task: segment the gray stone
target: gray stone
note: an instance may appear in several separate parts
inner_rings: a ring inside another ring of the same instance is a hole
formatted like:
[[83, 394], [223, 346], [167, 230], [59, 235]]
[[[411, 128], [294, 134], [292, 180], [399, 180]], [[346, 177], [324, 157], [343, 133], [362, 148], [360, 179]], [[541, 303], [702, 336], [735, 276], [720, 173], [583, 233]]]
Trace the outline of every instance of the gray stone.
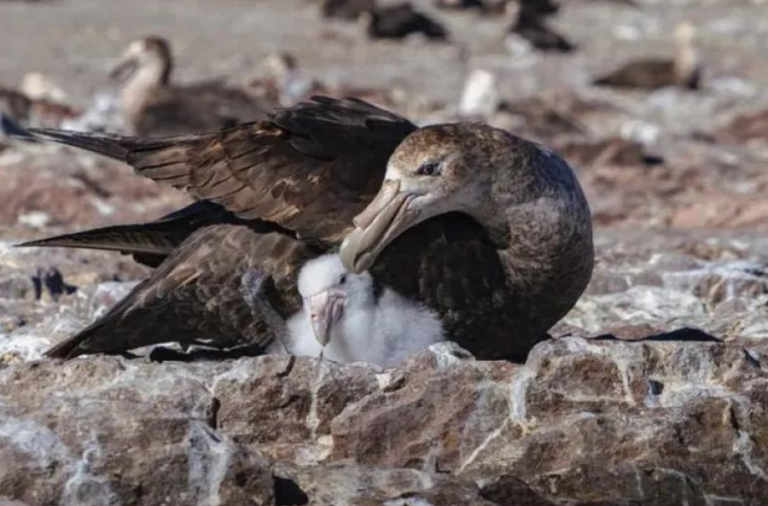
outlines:
[[[331, 465], [305, 467], [285, 466], [278, 467], [276, 473], [280, 479], [288, 481], [283, 487], [283, 493], [277, 488], [278, 504], [298, 504], [286, 500], [304, 494], [312, 505], [357, 506], [457, 506], [461, 505], [492, 506], [499, 504], [483, 498], [478, 487], [470, 481], [462, 480], [447, 474], [437, 474], [411, 469], [391, 469], [370, 467], [359, 465], [329, 464]], [[289, 485], [293, 485], [292, 493], [288, 494]]]
[[228, 437], [210, 427], [216, 408], [216, 402], [204, 384], [189, 371], [166, 364], [161, 367], [109, 358], [99, 358], [60, 365], [53, 363], [35, 363], [9, 368], [0, 374], [0, 461], [14, 464], [0, 467], [0, 490], [9, 497], [33, 504], [207, 504], [272, 504], [272, 478], [269, 464], [255, 452], [246, 452]]

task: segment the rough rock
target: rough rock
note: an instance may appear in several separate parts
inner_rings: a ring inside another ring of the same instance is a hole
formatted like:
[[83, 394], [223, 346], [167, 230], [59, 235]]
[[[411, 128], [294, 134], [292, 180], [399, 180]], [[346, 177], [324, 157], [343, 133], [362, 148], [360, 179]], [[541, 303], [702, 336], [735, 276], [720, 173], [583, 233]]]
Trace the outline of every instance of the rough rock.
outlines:
[[447, 474], [437, 474], [411, 469], [386, 469], [355, 465], [332, 464], [328, 465], [309, 467], [283, 466], [276, 471], [277, 477], [275, 491], [278, 504], [301, 504], [303, 500], [307, 500], [308, 504], [350, 506], [372, 506], [376, 505], [395, 506], [455, 506], [462, 505], [495, 506], [499, 504], [483, 498], [477, 485], [469, 481], [459, 479]]
[[759, 341], [768, 338], [768, 260], [766, 254], [768, 243], [764, 235], [742, 232], [715, 235], [708, 230], [689, 233], [671, 232], [651, 235], [617, 231], [598, 234], [596, 244], [598, 253], [595, 271], [587, 293], [563, 322], [576, 327], [583, 334], [594, 335], [613, 331], [622, 326], [648, 326], [668, 330], [681, 326], [696, 327], [722, 338]]
[[326, 460], [334, 448], [329, 424], [349, 405], [378, 390], [381, 380], [373, 369], [360, 366], [335, 366], [327, 362], [319, 362], [283, 357], [271, 357], [267, 360], [241, 363], [216, 380], [211, 389], [221, 404], [217, 417], [217, 427], [229, 434], [239, 443], [249, 448], [257, 449], [269, 458], [303, 464], [314, 464]]
[[[628, 343], [605, 341], [591, 342], [573, 337], [547, 343], [534, 350], [517, 388], [515, 429], [522, 431], [523, 437], [503, 430], [465, 469], [465, 473], [480, 478], [505, 466], [508, 472], [538, 490], [584, 503], [697, 504], [728, 497], [746, 501], [768, 497], [765, 425], [768, 406], [762, 392], [768, 375], [740, 347], [711, 343], [648, 342]], [[598, 489], [600, 482], [612, 486]]]
[[152, 363], [144, 359], [90, 357], [66, 363], [38, 362], [9, 366], [0, 372], [0, 452], [3, 461], [18, 462], [0, 470], [0, 487], [8, 497], [36, 505], [87, 497], [95, 503], [157, 504], [162, 496], [177, 504], [275, 504], [272, 494], [305, 494], [309, 504], [685, 504], [757, 504], [768, 499], [768, 372], [763, 364], [768, 347], [752, 343], [747, 350], [740, 342], [682, 342], [658, 337], [629, 343], [614, 339], [558, 338], [537, 345], [524, 366], [502, 362], [478, 362], [454, 344], [436, 345], [396, 369], [386, 370], [360, 364], [339, 365], [313, 359], [272, 356], [216, 362]]
[[118, 359], [105, 358], [91, 361], [81, 361], [62, 366], [52, 363], [34, 363], [3, 371], [0, 401], [0, 461], [14, 464], [0, 467], [0, 490], [9, 497], [32, 504], [270, 504], [273, 493], [271, 471], [268, 463], [255, 452], [245, 452], [229, 438], [213, 430], [209, 423], [215, 412], [216, 402], [204, 385], [186, 372], [169, 365], [158, 367], [126, 363]]
[[[451, 350], [442, 349], [439, 354], [419, 355], [398, 371], [400, 375], [387, 389], [369, 396], [334, 420], [332, 425], [333, 443], [332, 459], [350, 459], [370, 465], [400, 466], [454, 472], [461, 471], [486, 440], [509, 420], [511, 413], [509, 401], [509, 387], [518, 367], [512, 364], [477, 362]], [[458, 388], [459, 385], [474, 385], [471, 389]]]

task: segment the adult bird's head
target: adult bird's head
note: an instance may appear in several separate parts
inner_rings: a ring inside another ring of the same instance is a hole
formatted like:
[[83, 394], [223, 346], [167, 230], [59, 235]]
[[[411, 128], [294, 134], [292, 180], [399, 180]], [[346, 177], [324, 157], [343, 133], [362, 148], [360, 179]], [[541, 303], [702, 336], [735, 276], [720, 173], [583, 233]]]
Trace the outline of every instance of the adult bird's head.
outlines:
[[142, 76], [146, 79], [152, 79], [156, 81], [155, 85], [163, 85], [168, 84], [172, 67], [172, 58], [169, 44], [165, 39], [158, 37], [147, 37], [135, 40], [128, 45], [117, 64], [110, 73], [110, 77], [116, 81], [125, 82], [137, 76]]
[[486, 125], [461, 123], [426, 127], [416, 131], [401, 143], [390, 158], [382, 187], [378, 194], [365, 210], [354, 219], [355, 228], [347, 237], [341, 247], [340, 256], [347, 269], [356, 273], [367, 270], [385, 247], [406, 230], [434, 216], [452, 212], [466, 213], [484, 227], [491, 240], [501, 249], [507, 244], [509, 231], [506, 212], [509, 207], [535, 198], [538, 179], [535, 175], [536, 165], [530, 158], [538, 155], [539, 149], [533, 144]]

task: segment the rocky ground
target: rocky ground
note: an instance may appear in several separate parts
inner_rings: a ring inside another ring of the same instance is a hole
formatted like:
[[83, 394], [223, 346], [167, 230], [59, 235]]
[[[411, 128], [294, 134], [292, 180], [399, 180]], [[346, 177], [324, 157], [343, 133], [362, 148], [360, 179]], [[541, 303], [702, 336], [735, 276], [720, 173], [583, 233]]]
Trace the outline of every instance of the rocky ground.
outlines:
[[[19, 241], [87, 227], [155, 218], [187, 202], [185, 195], [137, 178], [127, 167], [64, 148], [0, 141], [0, 504], [117, 504], [518, 505], [758, 505], [768, 503], [768, 140], [768, 120], [751, 123], [749, 139], [727, 125], [736, 115], [768, 109], [768, 5], [744, 0], [640, 2], [638, 9], [598, 0], [568, 1], [554, 24], [580, 46], [572, 56], [542, 55], [513, 39], [507, 48], [501, 40], [504, 19], [434, 11], [428, 2], [415, 2], [449, 26], [452, 43], [368, 42], [354, 24], [322, 21], [313, 2], [252, 0], [124, 1], [118, 0], [52, 0], [48, 2], [0, 2], [0, 74], [4, 85], [16, 85], [28, 71], [43, 72], [62, 86], [72, 103], [82, 106], [104, 80], [106, 68], [128, 39], [152, 32], [170, 37], [177, 51], [180, 81], [226, 75], [234, 84], [248, 81], [271, 50], [293, 51], [305, 72], [326, 83], [378, 89], [383, 101], [422, 123], [456, 119], [463, 84], [471, 70], [484, 69], [495, 74], [497, 98], [484, 119], [556, 148], [576, 167], [594, 213], [597, 262], [591, 286], [577, 306], [552, 332], [554, 339], [537, 345], [525, 364], [476, 361], [451, 345], [439, 345], [393, 370], [280, 357], [184, 362], [90, 356], [65, 364], [39, 360], [43, 350], [102, 314], [147, 272], [120, 255], [80, 251], [15, 249]], [[589, 78], [637, 54], [667, 54], [673, 25], [686, 18], [697, 23], [706, 69], [703, 91], [618, 92], [589, 86]]]

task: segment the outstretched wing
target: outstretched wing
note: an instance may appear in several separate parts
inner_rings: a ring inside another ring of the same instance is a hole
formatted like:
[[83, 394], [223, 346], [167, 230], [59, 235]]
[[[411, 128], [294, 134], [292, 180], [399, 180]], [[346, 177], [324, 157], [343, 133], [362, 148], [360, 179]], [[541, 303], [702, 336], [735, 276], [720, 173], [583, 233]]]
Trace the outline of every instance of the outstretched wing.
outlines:
[[394, 114], [357, 99], [336, 99], [316, 97], [311, 101], [275, 112], [268, 121], [250, 123], [216, 133], [155, 139], [79, 133], [56, 130], [33, 130], [36, 135], [58, 142], [90, 150], [129, 163], [140, 175], [184, 189], [197, 198], [209, 200], [220, 205], [241, 219], [259, 219], [273, 222], [302, 236], [330, 244], [340, 242], [356, 214], [364, 208], [379, 188], [389, 156], [402, 139], [416, 128], [412, 123]]
[[285, 318], [301, 305], [295, 285], [297, 273], [302, 264], [319, 253], [304, 243], [281, 233], [260, 234], [245, 225], [214, 225], [198, 230], [176, 249], [149, 278], [139, 284], [107, 314], [79, 333], [47, 351], [48, 356], [56, 358], [70, 358], [87, 353], [118, 353], [143, 346], [172, 341], [184, 343], [206, 342], [217, 348], [227, 348], [242, 343], [247, 339], [255, 340], [254, 344], [265, 345], [272, 335], [262, 321], [255, 321], [241, 293], [241, 279], [244, 273], [256, 268], [266, 271], [274, 281], [274, 290], [266, 293], [270, 304]]
[[21, 243], [16, 247], [56, 247], [79, 248], [115, 251], [132, 255], [137, 262], [152, 267], [156, 267], [193, 233], [203, 227], [220, 224], [246, 224], [258, 233], [279, 232], [279, 228], [272, 224], [257, 220], [244, 221], [239, 219], [220, 206], [209, 201], [199, 201], [154, 221], [144, 223], [108, 226]]

